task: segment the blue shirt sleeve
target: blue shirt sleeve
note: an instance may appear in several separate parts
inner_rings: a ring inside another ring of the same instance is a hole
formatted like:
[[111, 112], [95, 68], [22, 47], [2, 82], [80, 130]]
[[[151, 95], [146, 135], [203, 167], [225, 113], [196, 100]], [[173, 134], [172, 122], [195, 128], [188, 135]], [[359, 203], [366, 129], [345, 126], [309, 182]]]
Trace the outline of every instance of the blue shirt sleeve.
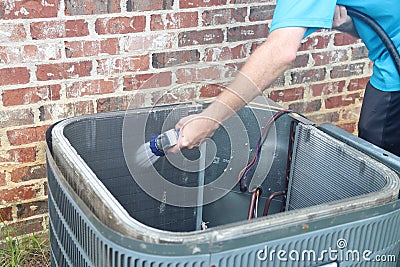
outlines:
[[302, 27], [307, 28], [306, 36], [318, 29], [323, 28], [331, 28], [336, 4], [337, 0], [277, 0], [277, 5], [274, 14], [270, 31], [280, 28], [291, 27]]

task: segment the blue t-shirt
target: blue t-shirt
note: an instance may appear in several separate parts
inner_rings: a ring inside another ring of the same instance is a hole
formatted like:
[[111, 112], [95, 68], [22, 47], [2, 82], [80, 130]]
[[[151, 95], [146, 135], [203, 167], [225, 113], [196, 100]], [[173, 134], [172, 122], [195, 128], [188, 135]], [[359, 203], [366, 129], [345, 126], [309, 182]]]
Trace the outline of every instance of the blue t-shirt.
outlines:
[[[337, 4], [351, 7], [368, 15], [378, 22], [391, 38], [398, 49], [400, 48], [400, 7], [399, 0], [332, 0], [277, 0], [277, 4], [273, 18], [271, 27], [271, 31], [279, 28], [288, 27], [303, 27], [307, 28], [306, 36], [318, 29], [325, 28], [331, 29], [335, 7]], [[370, 82], [374, 87], [383, 91], [400, 91], [400, 76], [390, 55], [386, 48], [376, 33], [367, 25], [361, 21], [353, 19], [358, 32], [369, 51], [369, 58], [374, 62], [373, 73]]]

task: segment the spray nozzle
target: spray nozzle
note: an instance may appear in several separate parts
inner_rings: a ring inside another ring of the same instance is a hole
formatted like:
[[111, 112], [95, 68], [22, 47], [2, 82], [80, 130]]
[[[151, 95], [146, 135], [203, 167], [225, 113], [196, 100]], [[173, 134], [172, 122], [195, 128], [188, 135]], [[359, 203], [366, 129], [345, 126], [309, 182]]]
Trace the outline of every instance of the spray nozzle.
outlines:
[[180, 130], [176, 131], [175, 129], [171, 129], [161, 134], [153, 136], [150, 141], [150, 148], [153, 153], [157, 156], [164, 156], [166, 150], [174, 146], [178, 143], [179, 131]]

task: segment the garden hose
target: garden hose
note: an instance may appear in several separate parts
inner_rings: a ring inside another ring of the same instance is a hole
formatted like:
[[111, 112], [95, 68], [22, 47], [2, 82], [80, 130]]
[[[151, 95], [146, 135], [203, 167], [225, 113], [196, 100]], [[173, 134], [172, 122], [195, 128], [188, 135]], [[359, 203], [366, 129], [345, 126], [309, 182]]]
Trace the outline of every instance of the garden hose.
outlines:
[[387, 49], [389, 53], [395, 64], [397, 70], [400, 76], [400, 57], [399, 52], [391, 39], [382, 27], [373, 19], [369, 16], [364, 13], [354, 9], [350, 7], [345, 7], [347, 8], [347, 12], [351, 17], [356, 18], [362, 21], [368, 25], [371, 29], [375, 31], [375, 32], [381, 40]]

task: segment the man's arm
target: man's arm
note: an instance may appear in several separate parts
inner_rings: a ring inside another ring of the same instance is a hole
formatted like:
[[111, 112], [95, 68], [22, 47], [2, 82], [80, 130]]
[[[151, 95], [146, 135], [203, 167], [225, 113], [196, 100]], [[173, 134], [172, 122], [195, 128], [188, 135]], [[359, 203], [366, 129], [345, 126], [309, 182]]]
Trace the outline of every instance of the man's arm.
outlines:
[[200, 114], [186, 117], [177, 123], [176, 129], [180, 129], [180, 134], [177, 147], [182, 148], [186, 147], [191, 148], [200, 144], [200, 142], [212, 136], [219, 125], [230, 117], [241, 108], [263, 92], [267, 88], [292, 64], [296, 57], [296, 54], [306, 30], [305, 28], [295, 27], [278, 29], [271, 32], [267, 39], [249, 58], [234, 81], [224, 90], [210, 106]]
[[336, 5], [335, 10], [332, 28], [340, 31], [348, 33], [357, 38], [361, 38], [360, 37], [356, 29], [352, 19], [347, 13], [347, 11], [346, 7], [338, 5]]

